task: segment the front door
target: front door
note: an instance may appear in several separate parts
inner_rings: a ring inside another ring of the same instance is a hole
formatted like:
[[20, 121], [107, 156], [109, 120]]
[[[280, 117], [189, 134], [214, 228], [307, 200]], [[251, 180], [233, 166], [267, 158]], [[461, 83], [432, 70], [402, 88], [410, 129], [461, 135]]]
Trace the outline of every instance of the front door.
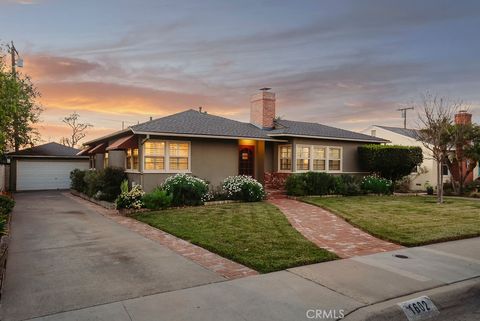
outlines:
[[254, 177], [254, 146], [240, 146], [239, 149], [239, 175], [245, 175], [249, 176]]

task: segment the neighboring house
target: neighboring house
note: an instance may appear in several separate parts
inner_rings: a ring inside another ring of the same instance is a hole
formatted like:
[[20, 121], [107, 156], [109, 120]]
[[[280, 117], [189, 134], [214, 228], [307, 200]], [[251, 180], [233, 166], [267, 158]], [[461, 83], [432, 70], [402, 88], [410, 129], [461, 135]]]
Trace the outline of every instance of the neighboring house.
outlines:
[[[432, 158], [431, 153], [421, 142], [417, 140], [418, 131], [414, 129], [409, 129], [376, 125], [373, 125], [362, 131], [362, 133], [371, 135], [373, 137], [380, 137], [384, 139], [389, 140], [391, 145], [414, 146], [421, 147], [423, 152], [423, 163], [410, 175], [411, 179], [410, 190], [425, 190], [425, 186], [427, 183], [436, 188], [437, 174], [437, 162]], [[450, 178], [448, 168], [445, 164], [442, 170], [444, 177], [444, 181], [448, 181]]]
[[130, 181], [142, 185], [147, 192], [162, 183], [167, 177], [177, 173], [189, 173], [217, 185], [228, 176], [242, 174], [251, 176], [267, 184], [280, 177], [284, 177], [292, 173], [311, 171], [319, 171], [338, 174], [343, 173], [361, 173], [358, 162], [357, 146], [367, 143], [386, 143], [386, 140], [315, 123], [276, 119], [275, 108], [275, 94], [268, 91], [262, 91], [252, 97], [250, 113], [250, 123], [241, 122], [209, 114], [200, 110], [187, 110], [176, 114], [142, 123], [97, 139], [86, 142], [86, 147], [79, 155], [89, 155], [91, 168], [103, 168], [107, 166], [125, 167]]
[[53, 142], [14, 152], [8, 153], [7, 156], [10, 165], [9, 176], [9, 190], [14, 191], [42, 190], [61, 189], [66, 189], [70, 188], [70, 172], [74, 169], [89, 169], [89, 161], [88, 157], [76, 155], [80, 152], [80, 150], [62, 145], [54, 142]]

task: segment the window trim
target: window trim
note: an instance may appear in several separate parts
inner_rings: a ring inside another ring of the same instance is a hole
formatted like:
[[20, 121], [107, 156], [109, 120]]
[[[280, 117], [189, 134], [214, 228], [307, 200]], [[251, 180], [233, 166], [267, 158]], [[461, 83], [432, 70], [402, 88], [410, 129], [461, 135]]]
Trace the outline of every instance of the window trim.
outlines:
[[[125, 150], [125, 172], [128, 173], [140, 173], [140, 149], [138, 148], [129, 148]], [[133, 151], [134, 149], [138, 149], [138, 154], [139, 160], [138, 165], [138, 169], [134, 169], [133, 166]], [[128, 150], [130, 150], [132, 151], [131, 162], [131, 168], [129, 169], [127, 168], [128, 156]]]
[[[292, 173], [293, 171], [293, 166], [294, 158], [293, 154], [294, 150], [293, 148], [293, 144], [279, 144], [278, 147], [278, 163], [277, 172], [284, 173]], [[290, 147], [291, 151], [291, 159], [290, 157], [291, 163], [291, 169], [289, 170], [282, 170], [281, 167], [281, 159], [282, 161], [281, 154], [281, 147]]]
[[[295, 155], [294, 159], [295, 167], [295, 173], [303, 173], [311, 171], [314, 172], [337, 173], [343, 173], [343, 146], [332, 146], [313, 144], [295, 144]], [[296, 150], [297, 152], [297, 147], [308, 147], [310, 151], [309, 166], [309, 170], [298, 170], [296, 166], [297, 158]], [[325, 170], [313, 170], [313, 164], [314, 159], [313, 149], [315, 147], [325, 148]], [[329, 167], [330, 156], [329, 154], [330, 148], [340, 149], [340, 170], [330, 170]]]
[[[169, 173], [191, 173], [191, 142], [189, 141], [170, 140], [156, 139], [148, 139], [142, 144], [142, 148], [141, 167], [143, 173], [164, 173], [168, 174]], [[165, 165], [163, 170], [149, 170], [145, 169], [145, 156], [149, 157], [145, 154], [145, 142], [164, 142], [164, 149], [165, 147], [164, 156], [164, 163]], [[185, 170], [170, 170], [170, 143], [179, 144], [188, 144], [188, 168]]]

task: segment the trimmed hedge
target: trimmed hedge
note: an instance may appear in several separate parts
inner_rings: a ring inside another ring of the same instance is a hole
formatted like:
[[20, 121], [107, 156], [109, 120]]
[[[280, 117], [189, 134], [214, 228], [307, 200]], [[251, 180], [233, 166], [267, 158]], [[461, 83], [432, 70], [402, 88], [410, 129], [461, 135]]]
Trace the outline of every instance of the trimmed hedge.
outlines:
[[423, 155], [421, 147], [411, 146], [385, 145], [368, 144], [370, 145], [358, 146], [358, 152], [360, 164], [363, 169], [372, 173], [376, 173], [385, 178], [396, 181], [410, 174], [416, 166], [420, 165], [423, 161]]
[[120, 195], [121, 191], [120, 186], [122, 182], [127, 179], [127, 176], [122, 168], [112, 167], [108, 167], [101, 170], [81, 170], [75, 169], [70, 173], [71, 183], [71, 188], [97, 199], [112, 202]]
[[324, 195], [333, 194], [350, 196], [348, 195], [358, 195], [363, 193], [361, 189], [361, 181], [359, 177], [343, 174], [339, 176], [335, 176], [327, 173], [317, 172], [308, 172], [304, 173], [291, 175], [287, 178], [285, 187], [288, 195], [296, 196], [317, 195]]

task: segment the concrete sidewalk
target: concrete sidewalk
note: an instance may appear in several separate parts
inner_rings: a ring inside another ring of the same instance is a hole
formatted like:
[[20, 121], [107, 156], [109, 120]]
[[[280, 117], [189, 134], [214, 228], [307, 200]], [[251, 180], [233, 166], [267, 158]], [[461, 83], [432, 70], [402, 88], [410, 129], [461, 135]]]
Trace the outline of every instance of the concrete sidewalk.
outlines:
[[[333, 320], [344, 316], [346, 320], [408, 320], [396, 303], [427, 293], [439, 309], [440, 315], [433, 320], [474, 320], [478, 317], [480, 302], [480, 238], [464, 240], [371, 255], [295, 268], [284, 271], [211, 284], [131, 299], [48, 316], [37, 320], [170, 320], [220, 320], [224, 321], [267, 320], [312, 320], [316, 311], [325, 311], [333, 316], [321, 320]], [[399, 253], [403, 258], [396, 257]]]

